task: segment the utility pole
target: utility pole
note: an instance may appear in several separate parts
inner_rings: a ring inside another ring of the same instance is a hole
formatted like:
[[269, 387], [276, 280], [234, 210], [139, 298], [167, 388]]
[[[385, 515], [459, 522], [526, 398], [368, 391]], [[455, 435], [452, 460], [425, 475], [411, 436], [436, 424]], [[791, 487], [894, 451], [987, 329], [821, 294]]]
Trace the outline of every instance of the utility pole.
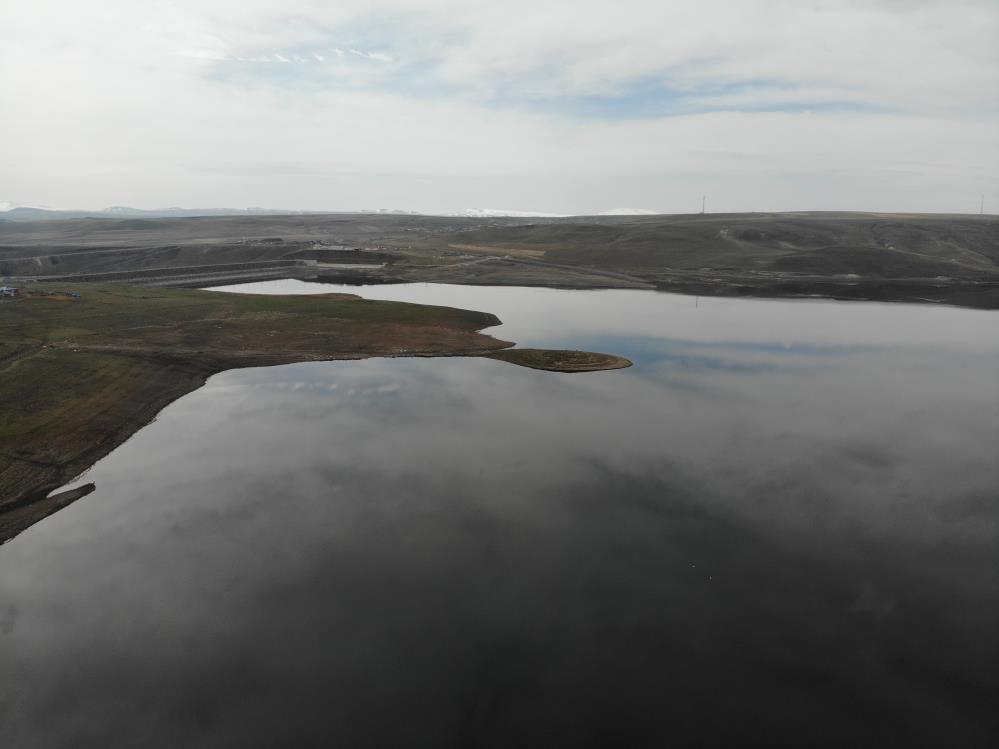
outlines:
[[706, 195], [702, 195], [702, 205], [701, 214], [704, 214], [705, 212]]
[[984, 215], [984, 194], [981, 195], [980, 210], [980, 215]]

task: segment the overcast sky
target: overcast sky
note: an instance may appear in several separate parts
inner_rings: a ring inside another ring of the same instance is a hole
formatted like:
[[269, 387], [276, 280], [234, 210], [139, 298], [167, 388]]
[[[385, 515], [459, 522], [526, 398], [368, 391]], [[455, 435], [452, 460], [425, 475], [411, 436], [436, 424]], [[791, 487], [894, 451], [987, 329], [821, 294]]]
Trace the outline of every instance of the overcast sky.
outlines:
[[208, 206], [328, 209], [391, 208], [446, 211], [477, 207], [580, 214], [628, 206], [676, 213], [697, 211], [706, 192], [709, 211], [838, 209], [978, 212], [980, 194], [986, 193], [986, 211], [999, 212], [999, 0], [792, 0], [614, 0], [335, 0], [0, 0], [0, 201], [65, 208]]

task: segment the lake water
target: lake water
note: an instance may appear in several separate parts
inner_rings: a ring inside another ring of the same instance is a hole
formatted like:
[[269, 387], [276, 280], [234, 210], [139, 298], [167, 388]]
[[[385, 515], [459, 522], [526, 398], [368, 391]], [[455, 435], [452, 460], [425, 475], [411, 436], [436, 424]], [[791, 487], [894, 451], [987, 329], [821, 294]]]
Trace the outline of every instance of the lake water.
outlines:
[[488, 332], [517, 344], [603, 351], [630, 357], [636, 366], [622, 371], [558, 375], [480, 359], [394, 359], [304, 364], [226, 372], [179, 401], [85, 475], [98, 491], [0, 547], [0, 739], [5, 747], [272, 747], [995, 746], [999, 724], [999, 314], [941, 307], [800, 301], [708, 299], [634, 291], [578, 291], [414, 285], [350, 288], [286, 281], [232, 287], [237, 292], [304, 293], [346, 290], [377, 298], [447, 304], [497, 313], [505, 325]]

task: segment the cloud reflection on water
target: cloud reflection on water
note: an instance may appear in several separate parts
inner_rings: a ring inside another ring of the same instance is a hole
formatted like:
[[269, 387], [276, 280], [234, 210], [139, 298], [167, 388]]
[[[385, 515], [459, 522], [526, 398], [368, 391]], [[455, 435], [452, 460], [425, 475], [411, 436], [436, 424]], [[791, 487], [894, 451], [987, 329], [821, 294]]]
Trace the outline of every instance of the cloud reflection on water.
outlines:
[[[0, 548], [0, 594], [8, 606], [0, 639], [0, 711], [16, 746], [56, 746], [129, 738], [149, 746], [279, 745], [293, 736], [296, 745], [600, 745], [635, 743], [813, 745], [984, 746], [995, 732], [999, 615], [994, 447], [999, 441], [994, 342], [971, 350], [927, 330], [917, 345], [884, 345], [870, 332], [844, 344], [835, 304], [814, 343], [785, 346], [750, 313], [730, 318], [730, 340], [595, 331], [611, 353], [643, 353], [632, 369], [582, 375], [551, 374], [468, 358], [314, 363], [225, 372], [177, 403], [88, 473], [99, 490]], [[543, 344], [585, 339], [584, 292], [556, 296], [569, 327]], [[502, 301], [504, 290], [483, 291], [483, 310]]]

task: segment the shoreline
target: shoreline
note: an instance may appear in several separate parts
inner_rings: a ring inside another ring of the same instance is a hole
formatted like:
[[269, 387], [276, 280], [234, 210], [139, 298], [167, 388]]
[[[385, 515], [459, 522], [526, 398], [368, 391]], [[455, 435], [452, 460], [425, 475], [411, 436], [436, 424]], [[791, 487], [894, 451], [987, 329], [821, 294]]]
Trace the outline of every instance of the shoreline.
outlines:
[[[365, 300], [353, 295], [260, 296], [201, 291], [155, 289], [110, 285], [73, 287], [80, 299], [39, 287], [20, 299], [3, 301], [4, 318], [0, 319], [0, 344], [13, 351], [0, 350], [0, 401], [6, 405], [0, 413], [0, 544], [90, 492], [49, 494], [65, 486], [154, 420], [166, 406], [203, 386], [212, 375], [232, 369], [272, 366], [313, 361], [348, 361], [379, 357], [485, 357], [516, 345], [480, 332], [501, 323], [493, 314], [446, 307]], [[548, 369], [559, 372], [558, 361], [552, 360]]]
[[[178, 288], [197, 289], [291, 279], [309, 282], [356, 286], [416, 283], [434, 283], [470, 286], [525, 287], [573, 290], [646, 290], [690, 296], [783, 300], [810, 299], [888, 303], [945, 305], [969, 309], [990, 310], [999, 309], [999, 281], [962, 281], [942, 282], [935, 279], [892, 279], [771, 276], [676, 274], [668, 278], [641, 280], [634, 278], [617, 279], [609, 275], [558, 271], [559, 275], [539, 277], [528, 275], [507, 277], [493, 274], [471, 277], [457, 276], [453, 273], [391, 269], [360, 272], [287, 268], [279, 272], [270, 270], [263, 273], [229, 273], [211, 276], [144, 278], [135, 281], [150, 288]], [[34, 284], [33, 280], [21, 279], [20, 283]], [[113, 283], [129, 283], [123, 279]], [[57, 283], [56, 278], [45, 283]]]
[[197, 288], [285, 278], [352, 284], [423, 282], [578, 289], [646, 289], [701, 296], [834, 299], [952, 305], [976, 309], [999, 309], [999, 216], [806, 212], [778, 213], [571, 217], [566, 219], [441, 217], [356, 214], [316, 214], [305, 217], [260, 216], [146, 220], [98, 219], [0, 223], [0, 277], [10, 284], [98, 282], [138, 284], [151, 288]]

